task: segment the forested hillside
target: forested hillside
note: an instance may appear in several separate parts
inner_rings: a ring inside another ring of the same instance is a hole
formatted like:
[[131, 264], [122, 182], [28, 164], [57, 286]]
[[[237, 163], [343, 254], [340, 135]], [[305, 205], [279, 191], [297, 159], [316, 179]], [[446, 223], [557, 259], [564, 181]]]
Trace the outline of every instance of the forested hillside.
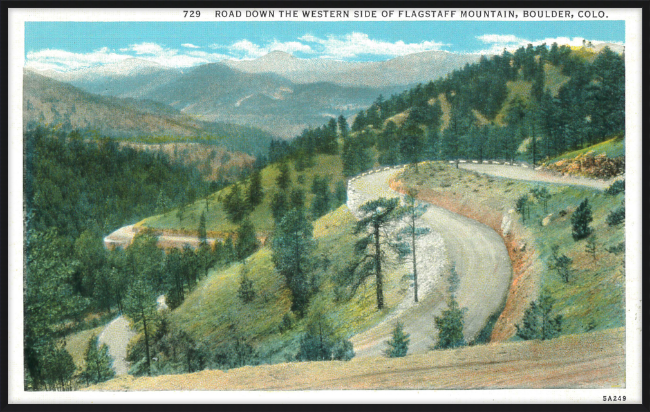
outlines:
[[153, 213], [159, 208], [171, 208], [206, 193], [207, 185], [195, 171], [172, 163], [164, 156], [118, 146], [115, 142], [107, 138], [94, 142], [83, 141], [78, 134], [38, 128], [25, 133], [24, 139], [25, 259], [25, 332], [26, 386], [33, 389], [54, 388], [64, 389], [75, 370], [60, 338], [89, 314], [108, 310], [112, 307], [121, 307], [121, 296], [128, 292], [128, 273], [123, 270], [126, 266], [110, 260], [102, 244], [103, 234]]
[[[342, 154], [346, 175], [353, 175], [373, 162], [366, 150], [375, 147], [379, 164], [388, 165], [427, 159], [500, 159], [509, 161], [518, 159], [536, 163], [545, 158], [550, 158], [567, 151], [594, 144], [623, 133], [625, 122], [625, 91], [624, 58], [606, 48], [596, 54], [591, 48], [574, 49], [554, 44], [549, 48], [544, 46], [521, 48], [514, 53], [507, 52], [491, 58], [482, 57], [479, 62], [453, 72], [446, 77], [414, 88], [386, 99], [380, 95], [370, 108], [357, 114], [351, 126], [352, 135], [339, 118], [338, 134], [343, 140]], [[331, 121], [321, 128], [306, 130], [291, 143], [295, 154], [336, 150], [337, 124]]]

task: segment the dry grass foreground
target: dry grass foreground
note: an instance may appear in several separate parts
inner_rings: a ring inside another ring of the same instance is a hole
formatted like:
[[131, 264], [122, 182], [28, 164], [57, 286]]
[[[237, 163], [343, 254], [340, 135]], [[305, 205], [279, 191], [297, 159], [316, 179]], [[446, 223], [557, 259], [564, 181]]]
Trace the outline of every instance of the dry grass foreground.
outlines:
[[603, 388], [625, 387], [625, 328], [618, 328], [603, 331], [564, 336], [550, 341], [532, 341], [491, 344], [396, 358], [361, 358], [350, 361], [287, 363], [273, 365], [251, 366], [225, 371], [214, 370], [182, 375], [169, 375], [135, 378], [131, 376], [118, 378], [85, 390], [122, 391], [200, 390], [234, 390], [387, 389], [487, 389], [510, 388]]

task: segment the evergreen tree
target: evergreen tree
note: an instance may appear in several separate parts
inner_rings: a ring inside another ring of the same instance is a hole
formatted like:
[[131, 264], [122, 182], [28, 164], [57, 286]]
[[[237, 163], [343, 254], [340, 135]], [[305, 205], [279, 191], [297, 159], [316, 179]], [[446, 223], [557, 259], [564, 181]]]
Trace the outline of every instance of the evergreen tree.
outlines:
[[335, 197], [336, 203], [335, 207], [339, 207], [338, 206], [346, 203], [347, 199], [347, 192], [346, 185], [344, 181], [338, 181], [335, 188]]
[[620, 206], [613, 210], [609, 213], [606, 219], [606, 223], [610, 226], [616, 226], [624, 223], [625, 219], [625, 210], [624, 201]]
[[237, 232], [237, 239], [235, 248], [238, 260], [243, 260], [257, 250], [260, 244], [257, 238], [255, 229], [251, 221], [247, 219], [248, 220], [243, 221]]
[[516, 324], [517, 336], [525, 340], [545, 340], [555, 338], [561, 333], [562, 325], [562, 314], [552, 317], [551, 314], [555, 301], [547, 291], [543, 292], [538, 301], [533, 301], [525, 311], [522, 325]]
[[[367, 233], [367, 235], [358, 240], [355, 245], [355, 254], [360, 257], [352, 261], [341, 276], [344, 284], [352, 286], [352, 294], [369, 277], [374, 276], [375, 282], [378, 310], [383, 310], [384, 304], [382, 261], [383, 257], [381, 247], [384, 231], [387, 225], [403, 216], [403, 210], [398, 207], [399, 198], [388, 199], [380, 198], [365, 203], [359, 209], [365, 216], [356, 224], [354, 234]], [[370, 253], [366, 253], [367, 249], [371, 249]]]
[[291, 208], [300, 209], [304, 208], [305, 204], [305, 194], [303, 190], [299, 188], [296, 188], [291, 191], [289, 207]]
[[277, 227], [284, 216], [287, 212], [289, 208], [289, 204], [285, 192], [278, 192], [274, 194], [270, 207], [272, 214], [276, 227]]
[[598, 260], [597, 259], [596, 255], [597, 249], [597, 242], [596, 235], [591, 235], [587, 240], [587, 242], [585, 246], [585, 251], [590, 254], [591, 254], [594, 261]]
[[400, 141], [400, 152], [401, 158], [404, 163], [414, 164], [416, 173], [419, 173], [418, 168], [418, 162], [421, 160], [424, 148], [423, 141], [420, 137], [414, 134], [406, 134]]
[[292, 311], [302, 314], [308, 302], [311, 292], [309, 277], [314, 263], [313, 256], [316, 244], [313, 238], [313, 228], [300, 209], [293, 209], [285, 215], [276, 230], [272, 244], [273, 261], [276, 269], [285, 279], [286, 283], [292, 294]]
[[234, 223], [238, 223], [243, 220], [247, 213], [247, 209], [246, 204], [242, 197], [240, 187], [238, 183], [231, 187], [230, 192], [224, 197], [223, 202], [223, 208], [227, 215], [229, 220]]
[[571, 217], [572, 229], [572, 235], [575, 241], [588, 237], [592, 233], [592, 229], [589, 226], [593, 219], [592, 215], [591, 208], [588, 203], [588, 199], [586, 197], [580, 204]]
[[410, 252], [412, 264], [413, 276], [414, 301], [418, 303], [418, 288], [416, 242], [418, 237], [429, 233], [429, 229], [418, 226], [418, 219], [426, 212], [427, 206], [424, 204], [417, 204], [415, 197], [417, 195], [417, 190], [411, 189], [405, 197], [405, 201], [406, 205], [403, 209], [404, 217], [407, 225], [400, 231], [400, 234], [406, 235], [409, 239], [406, 244]]
[[347, 122], [344, 116], [340, 115], [338, 119], [338, 128], [340, 136], [344, 139], [349, 135], [349, 127]]
[[151, 375], [150, 336], [152, 322], [155, 312], [155, 293], [149, 283], [140, 278], [134, 282], [127, 294], [124, 305], [125, 313], [135, 322], [142, 323], [142, 329], [144, 334], [145, 346], [146, 374]]
[[111, 366], [112, 364], [112, 360], [109, 354], [107, 345], [103, 344], [98, 347], [98, 336], [94, 334], [89, 343], [85, 353], [85, 367], [82, 373], [82, 376], [87, 384], [93, 383], [94, 384], [106, 381], [113, 378], [115, 374]]
[[435, 324], [438, 331], [438, 338], [434, 349], [448, 349], [463, 346], [466, 344], [463, 334], [464, 322], [464, 311], [459, 306], [453, 294], [448, 301], [448, 309], [444, 310], [440, 316], [435, 317]]
[[410, 334], [404, 333], [404, 326], [402, 322], [397, 322], [392, 332], [392, 336], [390, 340], [386, 341], [388, 347], [384, 352], [386, 356], [391, 358], [402, 357], [406, 356], [408, 350], [408, 346], [410, 341]]
[[206, 213], [202, 212], [199, 220], [198, 233], [199, 242], [201, 246], [207, 245], [207, 240], [206, 219], [205, 214]]
[[329, 188], [328, 177], [321, 177], [318, 175], [314, 175], [311, 191], [315, 196], [312, 202], [311, 209], [311, 214], [313, 219], [316, 219], [322, 216], [328, 212], [330, 208], [330, 201], [331, 194]]
[[570, 258], [563, 254], [561, 256], [559, 253], [559, 246], [556, 245], [551, 248], [551, 261], [548, 267], [552, 270], [556, 270], [558, 274], [563, 280], [566, 283], [568, 283], [572, 272], [571, 265], [573, 261]]
[[290, 187], [291, 183], [291, 178], [289, 166], [287, 162], [283, 160], [278, 167], [279, 169], [279, 174], [276, 179], [276, 184], [281, 190], [286, 191]]
[[256, 293], [254, 289], [253, 282], [248, 276], [248, 270], [244, 264], [240, 273], [240, 279], [238, 291], [237, 296], [244, 304], [252, 302], [254, 300]]
[[251, 174], [250, 181], [247, 191], [246, 196], [246, 201], [248, 206], [251, 210], [261, 203], [264, 195], [262, 187], [262, 182], [261, 173], [258, 169]]
[[448, 291], [453, 295], [454, 295], [460, 285], [460, 278], [455, 267], [455, 265], [452, 265], [448, 279], [449, 284]]

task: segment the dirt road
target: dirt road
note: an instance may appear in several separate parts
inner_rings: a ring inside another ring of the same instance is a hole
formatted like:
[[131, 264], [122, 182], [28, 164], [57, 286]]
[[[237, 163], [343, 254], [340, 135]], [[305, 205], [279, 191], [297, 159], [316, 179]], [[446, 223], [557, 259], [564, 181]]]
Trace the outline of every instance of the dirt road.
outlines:
[[[386, 347], [385, 341], [389, 339], [392, 328], [397, 321], [405, 322], [405, 332], [410, 333], [409, 353], [425, 353], [435, 342], [436, 332], [433, 319], [447, 308], [446, 295], [447, 288], [448, 264], [454, 264], [461, 280], [456, 295], [460, 306], [466, 308], [464, 333], [467, 341], [472, 340], [482, 328], [488, 319], [503, 303], [510, 284], [511, 274], [511, 263], [503, 239], [493, 230], [485, 225], [430, 204], [427, 211], [421, 218], [422, 223], [431, 229], [431, 234], [422, 237], [419, 246], [421, 260], [418, 266], [418, 273], [423, 285], [418, 305], [413, 303], [413, 295], [411, 291], [406, 294], [405, 301], [386, 319], [376, 326], [351, 338], [357, 357], [379, 356]], [[388, 170], [362, 176], [351, 181], [348, 188], [348, 206], [355, 216], [359, 217], [358, 207], [367, 201], [380, 197], [393, 198], [401, 195], [389, 188], [389, 179], [400, 170]]]
[[598, 179], [576, 176], [563, 176], [557, 173], [542, 169], [535, 169], [518, 166], [487, 164], [460, 163], [459, 168], [478, 172], [497, 177], [520, 180], [533, 181], [556, 184], [569, 185], [584, 186], [603, 190], [610, 186], [616, 179]]
[[[118, 247], [125, 248], [130, 245], [137, 232], [134, 225], [128, 225], [116, 230], [104, 238], [104, 244], [106, 248], [111, 248]], [[158, 236], [158, 245], [161, 247], [171, 247], [182, 248], [187, 244], [193, 247], [198, 247], [199, 243], [198, 236], [169, 234], [165, 234]], [[217, 239], [213, 238], [207, 238], [208, 244], [213, 244]], [[218, 239], [220, 241], [223, 239]]]
[[117, 376], [128, 374], [129, 364], [126, 360], [128, 342], [135, 336], [135, 332], [132, 330], [128, 321], [124, 316], [119, 316], [108, 324], [99, 336], [98, 341], [99, 345], [104, 344], [108, 346], [110, 355], [113, 359], [113, 368]]

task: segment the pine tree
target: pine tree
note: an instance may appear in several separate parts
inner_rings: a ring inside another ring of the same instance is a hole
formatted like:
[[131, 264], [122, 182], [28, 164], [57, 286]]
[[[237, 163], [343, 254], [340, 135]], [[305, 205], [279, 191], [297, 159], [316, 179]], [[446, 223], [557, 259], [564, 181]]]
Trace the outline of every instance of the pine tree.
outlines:
[[226, 213], [230, 221], [234, 223], [238, 223], [242, 221], [246, 215], [248, 211], [245, 202], [242, 197], [240, 187], [238, 183], [232, 186], [230, 191], [224, 198], [222, 202], [224, 210]]
[[410, 340], [410, 334], [404, 333], [404, 323], [398, 322], [393, 329], [391, 339], [385, 342], [389, 346], [384, 352], [386, 356], [391, 358], [402, 357], [406, 356], [408, 351], [408, 347]]
[[348, 136], [349, 132], [349, 127], [347, 122], [344, 116], [340, 115], [338, 119], [338, 128], [340, 136], [344, 139]]
[[305, 204], [305, 194], [303, 190], [299, 188], [296, 188], [291, 191], [290, 198], [290, 203], [289, 207], [293, 209], [303, 209]]
[[302, 314], [308, 302], [311, 292], [309, 277], [314, 263], [313, 256], [316, 244], [313, 238], [313, 228], [300, 209], [294, 209], [286, 214], [276, 229], [272, 244], [273, 261], [276, 269], [285, 279], [286, 283], [292, 294], [292, 311]]
[[145, 342], [146, 370], [148, 375], [151, 375], [150, 334], [151, 322], [155, 313], [155, 294], [148, 282], [138, 279], [132, 286], [127, 294], [125, 301], [125, 313], [135, 322], [142, 322], [142, 326], [144, 334]]
[[276, 179], [276, 184], [281, 190], [285, 191], [289, 188], [291, 184], [291, 180], [290, 171], [288, 163], [284, 161], [278, 166], [279, 170], [279, 174]]
[[235, 247], [238, 260], [243, 260], [257, 250], [260, 244], [256, 236], [255, 228], [250, 220], [246, 219], [240, 226], [237, 232], [237, 239]]
[[244, 265], [240, 273], [240, 278], [239, 287], [237, 295], [240, 300], [244, 303], [249, 303], [253, 301], [255, 297], [256, 293], [254, 289], [253, 282], [248, 276], [248, 268]]
[[252, 173], [246, 195], [246, 201], [248, 206], [251, 210], [261, 203], [264, 195], [262, 187], [262, 182], [261, 173], [258, 169]]
[[199, 220], [198, 233], [199, 242], [201, 246], [207, 245], [207, 240], [206, 219], [205, 214], [206, 213], [202, 212]]
[[544, 291], [538, 300], [531, 302], [530, 306], [525, 311], [522, 325], [516, 324], [517, 336], [525, 340], [544, 340], [551, 339], [558, 336], [561, 332], [562, 328], [562, 314], [552, 317], [551, 314], [555, 301], [547, 291]]
[[463, 346], [466, 344], [463, 334], [464, 322], [464, 314], [463, 309], [460, 308], [453, 294], [448, 301], [448, 309], [444, 310], [441, 315], [434, 318], [435, 324], [438, 331], [438, 338], [434, 349], [448, 349]]
[[[357, 223], [354, 234], [369, 233], [355, 243], [355, 253], [359, 258], [352, 261], [340, 276], [343, 283], [352, 286], [352, 294], [369, 277], [374, 276], [377, 300], [377, 309], [381, 311], [384, 307], [383, 279], [382, 264], [383, 257], [382, 250], [382, 240], [384, 236], [384, 231], [387, 225], [403, 216], [404, 210], [398, 207], [399, 198], [387, 199], [382, 197], [365, 203], [359, 209], [365, 216]], [[369, 249], [370, 253], [365, 252]]]
[[594, 261], [598, 260], [597, 259], [596, 255], [597, 249], [597, 242], [596, 235], [591, 235], [587, 240], [587, 242], [585, 246], [585, 251], [590, 254], [591, 254]]
[[288, 212], [289, 206], [286, 194], [283, 192], [276, 192], [273, 197], [270, 207], [271, 207], [271, 211], [276, 227], [277, 227], [284, 216]]
[[405, 198], [406, 205], [403, 209], [404, 217], [407, 225], [399, 233], [406, 235], [409, 239], [407, 244], [410, 251], [413, 274], [414, 301], [418, 303], [418, 288], [417, 265], [417, 251], [416, 242], [417, 238], [428, 233], [430, 229], [418, 226], [418, 219], [425, 213], [427, 208], [426, 204], [417, 204], [415, 198], [418, 192], [414, 189], [409, 191]]
[[556, 270], [558, 274], [563, 280], [566, 284], [569, 282], [572, 272], [571, 265], [573, 261], [570, 258], [563, 254], [561, 256], [559, 253], [559, 247], [560, 246], [556, 245], [551, 247], [551, 261], [549, 264], [549, 268], [552, 270]]
[[589, 227], [589, 223], [593, 221], [592, 213], [591, 208], [588, 203], [588, 199], [586, 197], [574, 212], [571, 217], [572, 229], [572, 235], [575, 241], [580, 240], [587, 237], [592, 233], [592, 229]]
[[98, 347], [98, 339], [97, 335], [94, 335], [89, 342], [85, 354], [85, 367], [82, 373], [82, 377], [86, 380], [87, 384], [93, 383], [94, 384], [111, 379], [115, 376], [115, 373], [111, 367], [112, 363], [112, 360], [109, 354], [107, 345], [103, 344]]

